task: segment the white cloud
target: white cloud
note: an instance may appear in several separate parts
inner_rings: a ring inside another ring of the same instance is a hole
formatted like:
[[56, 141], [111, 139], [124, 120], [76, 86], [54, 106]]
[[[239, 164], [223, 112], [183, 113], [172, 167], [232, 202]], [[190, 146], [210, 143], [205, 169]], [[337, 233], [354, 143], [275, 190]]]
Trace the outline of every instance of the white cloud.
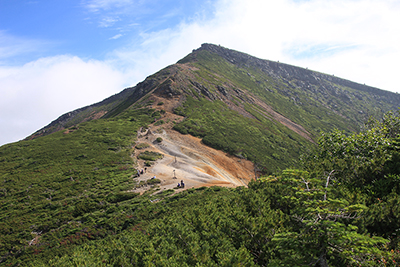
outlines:
[[112, 37], [108, 39], [113, 40], [114, 40], [118, 39], [124, 35], [121, 34], [117, 34]]
[[0, 68], [0, 111], [0, 145], [5, 143], [22, 139], [39, 129], [66, 112], [100, 101], [120, 91], [125, 85], [123, 75], [103, 62], [97, 61], [85, 61], [75, 56], [58, 56], [56, 57], [43, 58], [20, 67], [10, 68]]
[[117, 49], [109, 55], [116, 65], [124, 67], [132, 81], [137, 81], [180, 59], [204, 42], [208, 42], [245, 52], [260, 58], [275, 60], [312, 69], [391, 91], [400, 91], [393, 63], [400, 61], [400, 46], [395, 33], [400, 32], [400, 22], [398, 17], [400, 6], [391, 1], [355, 0], [334, 0], [323, 1], [319, 0], [297, 1], [284, 0], [280, 1], [250, 0], [245, 1], [235, 0], [222, 0], [215, 3], [215, 15], [210, 19], [200, 16], [188, 23], [183, 22], [173, 28], [167, 28], [160, 31], [142, 33], [140, 37], [133, 35], [131, 45]]
[[[0, 120], [1, 136], [0, 144], [21, 139], [49, 123], [65, 112], [93, 103], [122, 90], [125, 86], [133, 85], [166, 66], [174, 63], [205, 42], [217, 44], [265, 59], [276, 60], [330, 74], [383, 89], [400, 92], [396, 62], [400, 62], [400, 43], [398, 35], [400, 31], [400, 3], [392, 0], [318, 0], [299, 1], [283, 0], [278, 1], [266, 0], [219, 0], [214, 3], [214, 16], [199, 13], [190, 18], [182, 18], [181, 23], [171, 28], [165, 26], [163, 30], [151, 32], [143, 32], [139, 35], [130, 36], [132, 42], [108, 54], [107, 61], [97, 61], [85, 60], [72, 56], [60, 56], [40, 59], [20, 67], [0, 67]], [[144, 1], [114, 0], [95, 0], [84, 2], [92, 12], [106, 11], [112, 19], [116, 19], [118, 13], [113, 8], [132, 10], [133, 6], [142, 6]], [[18, 41], [20, 47], [13, 51], [11, 46], [0, 45], [11, 56], [29, 48]], [[129, 33], [124, 31], [124, 38], [129, 39]], [[111, 39], [119, 39], [121, 34], [116, 34]]]
[[100, 27], [107, 28], [112, 26], [121, 19], [117, 18], [119, 17], [106, 17], [102, 19], [99, 24]]
[[174, 62], [204, 42], [210, 42], [241, 51], [265, 59], [275, 60], [312, 69], [391, 91], [400, 91], [397, 82], [394, 63], [400, 61], [400, 39], [397, 35], [400, 31], [400, 5], [390, 0], [320, 0], [298, 1], [283, 0], [279, 1], [265, 0], [221, 0], [215, 3], [215, 16], [207, 21], [202, 17], [188, 23], [183, 23], [173, 28], [150, 33], [142, 34], [142, 44], [137, 46], [137, 36], [133, 46], [115, 50], [115, 56], [122, 62], [128, 62], [135, 66], [154, 71], [158, 68]]

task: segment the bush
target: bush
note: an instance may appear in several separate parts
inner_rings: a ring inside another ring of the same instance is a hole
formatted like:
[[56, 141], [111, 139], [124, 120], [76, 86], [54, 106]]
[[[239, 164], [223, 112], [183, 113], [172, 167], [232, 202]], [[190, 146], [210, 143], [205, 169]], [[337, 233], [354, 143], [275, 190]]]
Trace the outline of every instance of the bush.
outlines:
[[159, 153], [151, 151], [145, 151], [141, 153], [137, 156], [140, 160], [141, 159], [148, 161], [156, 161], [158, 159], [162, 159], [163, 157], [163, 155]]
[[96, 208], [96, 204], [88, 200], [85, 200], [76, 204], [73, 210], [73, 216], [76, 217], [80, 216], [91, 211], [95, 210]]
[[155, 140], [159, 143], [160, 143], [164, 140], [160, 137], [159, 137]]
[[150, 145], [146, 143], [140, 143], [134, 147], [137, 149], [142, 149], [150, 147]]
[[154, 124], [154, 126], [156, 126], [161, 125], [165, 123], [163, 120], [158, 120], [160, 121], [156, 121]]
[[129, 192], [120, 192], [118, 193], [113, 193], [108, 195], [107, 197], [107, 201], [113, 203], [115, 203], [127, 200], [134, 198], [139, 195], [140, 195], [139, 193]]
[[151, 116], [152, 117], [157, 119], [161, 117], [160, 112], [158, 111], [156, 111], [152, 113]]
[[154, 178], [155, 179], [150, 179], [146, 181], [147, 186], [148, 185], [152, 185], [156, 184], [161, 183], [161, 180]]

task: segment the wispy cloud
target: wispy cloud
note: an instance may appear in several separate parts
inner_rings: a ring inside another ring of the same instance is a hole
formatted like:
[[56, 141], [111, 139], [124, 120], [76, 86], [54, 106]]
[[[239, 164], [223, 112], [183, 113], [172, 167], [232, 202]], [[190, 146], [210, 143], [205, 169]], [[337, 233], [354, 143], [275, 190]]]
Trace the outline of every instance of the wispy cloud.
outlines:
[[119, 9], [123, 8], [127, 6], [131, 6], [133, 4], [138, 1], [130, 0], [85, 0], [87, 1], [83, 1], [83, 4], [89, 11], [94, 12], [98, 12], [104, 10], [109, 10], [117, 8]]
[[102, 27], [106, 28], [109, 27], [113, 26], [116, 22], [120, 21], [119, 17], [115, 16], [116, 17], [106, 17], [102, 18], [100, 22], [99, 21], [99, 26]]
[[139, 25], [138, 20], [140, 20], [141, 14], [147, 12], [148, 8], [148, 4], [146, 1], [128, 0], [83, 0], [82, 5], [85, 10], [89, 12], [89, 17], [87, 17], [101, 28], [112, 29], [116, 32], [115, 37], [118, 33], [131, 31], [133, 29], [132, 25]]
[[289, 56], [296, 60], [301, 60], [305, 59], [314, 60], [318, 60], [318, 58], [325, 58], [334, 56], [336, 54], [351, 50], [359, 49], [359, 45], [345, 44], [332, 44], [328, 43], [310, 44], [305, 44], [291, 43], [285, 47], [287, 48], [282, 49], [284, 54]]
[[42, 51], [50, 45], [50, 42], [46, 41], [30, 39], [14, 36], [10, 34], [5, 31], [0, 30], [0, 64], [7, 64], [9, 59], [15, 58], [21, 56], [27, 56], [27, 55], [35, 52], [37, 53]]
[[112, 37], [108, 39], [113, 40], [114, 40], [118, 39], [124, 35], [121, 34], [117, 34]]

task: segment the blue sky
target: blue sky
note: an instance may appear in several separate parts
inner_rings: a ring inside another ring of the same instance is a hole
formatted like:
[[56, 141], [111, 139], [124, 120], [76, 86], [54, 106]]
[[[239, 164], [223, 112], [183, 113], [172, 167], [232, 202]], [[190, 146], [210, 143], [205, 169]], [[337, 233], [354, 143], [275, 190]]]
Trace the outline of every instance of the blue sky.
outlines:
[[41, 57], [63, 54], [70, 54], [85, 58], [90, 58], [102, 60], [106, 59], [108, 54], [116, 48], [135, 44], [134, 37], [139, 44], [142, 40], [141, 35], [173, 27], [180, 23], [192, 21], [200, 16], [204, 17], [212, 16], [213, 8], [212, 3], [207, 1], [173, 0], [128, 1], [122, 0], [107, 1], [87, 0], [29, 1], [5, 0], [0, 2], [0, 29], [4, 45], [15, 46], [22, 46], [29, 43], [30, 47], [23, 47], [24, 51], [16, 51], [8, 56], [0, 55], [2, 65], [6, 64], [15, 65], [26, 63]]
[[218, 44], [262, 58], [304, 67], [395, 92], [399, 91], [397, 64], [400, 59], [400, 2], [395, 0], [197, 0], [51, 0], [0, 0], [0, 145], [22, 139], [68, 111], [97, 102], [129, 86], [133, 86], [158, 70], [177, 61], [205, 42]]

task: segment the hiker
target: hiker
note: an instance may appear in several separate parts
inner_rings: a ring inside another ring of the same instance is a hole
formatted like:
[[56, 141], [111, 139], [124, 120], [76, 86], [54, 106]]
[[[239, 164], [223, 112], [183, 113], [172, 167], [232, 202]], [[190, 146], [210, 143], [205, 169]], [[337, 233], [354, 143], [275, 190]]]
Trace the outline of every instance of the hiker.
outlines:
[[142, 175], [144, 172], [142, 168], [141, 173]]
[[137, 172], [138, 177], [140, 177], [140, 171], [138, 169]]
[[179, 182], [177, 186], [179, 189], [181, 186]]
[[185, 185], [182, 179], [181, 181], [181, 186], [183, 189]]
[[147, 173], [147, 167], [144, 168], [145, 173]]
[[152, 179], [156, 179], [156, 175], [155, 177], [154, 175]]

